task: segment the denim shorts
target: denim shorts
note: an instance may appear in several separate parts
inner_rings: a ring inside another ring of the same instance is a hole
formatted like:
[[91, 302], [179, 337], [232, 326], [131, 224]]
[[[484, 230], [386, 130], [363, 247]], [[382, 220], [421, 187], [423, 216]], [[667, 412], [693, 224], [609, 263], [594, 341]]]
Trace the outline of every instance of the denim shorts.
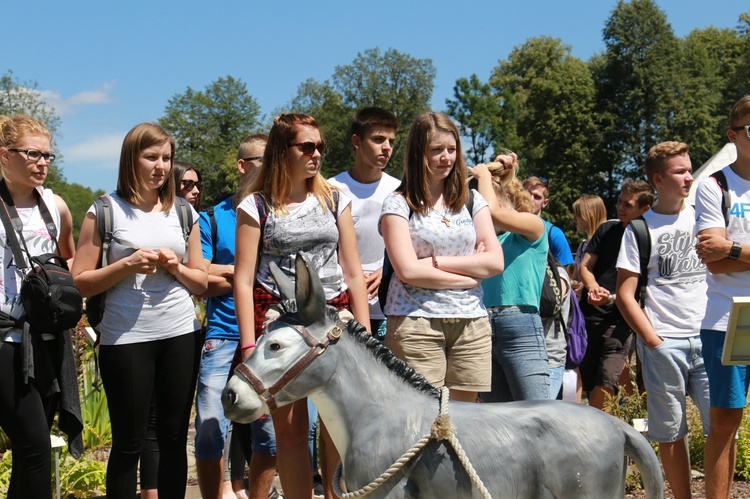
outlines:
[[687, 338], [665, 338], [662, 344], [650, 349], [641, 341], [637, 339], [637, 351], [640, 356], [644, 383], [647, 392], [648, 428], [648, 438], [657, 442], [675, 442], [685, 437], [688, 432], [686, 413], [686, 401], [688, 394], [698, 409], [703, 425], [703, 433], [707, 436], [709, 419], [709, 383], [702, 355], [702, 343], [698, 336]]
[[723, 365], [721, 360], [726, 333], [724, 331], [701, 329], [700, 334], [703, 345], [703, 356], [709, 380], [710, 404], [713, 407], [732, 409], [745, 408], [748, 389], [750, 382], [750, 376], [748, 372], [749, 365]]
[[276, 456], [276, 443], [275, 432], [272, 419], [269, 415], [264, 415], [250, 424], [251, 428], [252, 441], [251, 448], [253, 453], [269, 456]]
[[204, 342], [201, 354], [197, 384], [195, 429], [196, 427], [195, 448], [196, 459], [203, 460], [214, 460], [222, 457], [225, 442], [230, 422], [224, 415], [223, 407], [221, 401], [221, 393], [227, 382], [232, 360], [239, 340], [217, 339], [209, 339]]
[[432, 318], [401, 316], [390, 316], [387, 321], [387, 331], [384, 344], [396, 355], [436, 387], [446, 386], [454, 389], [472, 392], [486, 391], [490, 388], [491, 374], [491, 346], [490, 329], [487, 317], [471, 318]]

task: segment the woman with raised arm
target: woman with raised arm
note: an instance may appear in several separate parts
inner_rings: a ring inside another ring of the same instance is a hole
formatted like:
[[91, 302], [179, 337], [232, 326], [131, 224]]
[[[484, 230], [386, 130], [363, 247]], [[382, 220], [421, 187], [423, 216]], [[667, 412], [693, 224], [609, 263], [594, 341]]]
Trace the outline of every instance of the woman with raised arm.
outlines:
[[491, 402], [550, 399], [550, 377], [545, 339], [539, 308], [542, 285], [546, 268], [548, 245], [543, 219], [532, 213], [533, 205], [529, 194], [515, 176], [518, 166], [516, 154], [497, 156], [493, 174], [486, 165], [478, 165], [470, 170], [480, 193], [487, 198], [493, 223], [499, 234], [497, 238], [502, 245], [507, 264], [503, 274], [483, 281], [484, 303], [489, 308], [492, 331], [492, 391], [482, 396], [483, 400]]
[[[349, 199], [328, 183], [320, 173], [320, 165], [326, 146], [317, 122], [309, 115], [285, 114], [276, 118], [270, 131], [261, 169], [255, 181], [243, 191], [244, 197], [237, 210], [235, 273], [235, 303], [245, 304], [237, 309], [242, 356], [245, 360], [254, 350], [256, 339], [262, 333], [266, 323], [279, 315], [274, 306], [279, 302], [279, 291], [269, 271], [269, 264], [274, 261], [283, 272], [294, 279], [296, 254], [302, 251], [310, 257], [323, 282], [328, 303], [338, 309], [342, 318], [354, 318], [369, 329], [369, 307], [364, 278], [359, 260]], [[312, 495], [312, 479], [308, 442], [308, 418], [307, 399], [280, 408], [272, 415], [277, 441], [277, 462], [285, 497], [309, 499]], [[330, 489], [332, 467], [337, 461], [337, 454], [331, 445], [325, 445], [328, 452], [323, 457], [324, 486]], [[325, 444], [328, 438], [323, 425], [321, 444]]]
[[[109, 252], [109, 266], [98, 268], [102, 247], [94, 206], [89, 210], [82, 225], [73, 274], [83, 295], [90, 296], [107, 291], [103, 318], [97, 329], [100, 334], [100, 368], [110, 413], [113, 443], [107, 469], [107, 490], [109, 498], [132, 498], [136, 492], [137, 466], [145, 438], [150, 402], [153, 394], [156, 410], [156, 425], [160, 456], [158, 475], [159, 499], [184, 498], [187, 476], [187, 433], [198, 365], [199, 331], [191, 294], [202, 294], [207, 288], [207, 274], [202, 256], [198, 225], [194, 222], [186, 242], [175, 202], [175, 185], [171, 178], [175, 146], [173, 138], [158, 125], [143, 123], [130, 130], [124, 140], [120, 158], [117, 191], [111, 194], [113, 237]], [[197, 213], [191, 208], [193, 220], [197, 222]]]
[[387, 318], [386, 346], [435, 386], [447, 386], [454, 400], [475, 402], [478, 392], [489, 391], [490, 385], [491, 351], [490, 328], [482, 298], [481, 280], [503, 272], [503, 253], [495, 234], [485, 198], [475, 191], [469, 192], [466, 182], [466, 168], [461, 149], [460, 135], [454, 123], [445, 114], [425, 113], [417, 117], [408, 134], [403, 179], [400, 186], [384, 202], [380, 220], [380, 228], [394, 273], [390, 282], [384, 311]]
[[[72, 394], [80, 417], [73, 353], [69, 333], [56, 334], [52, 331], [30, 331], [24, 326], [26, 314], [20, 296], [23, 274], [14, 258], [5, 224], [0, 226], [0, 237], [4, 248], [0, 253], [1, 275], [0, 329], [2, 336], [0, 347], [0, 426], [10, 440], [13, 460], [8, 499], [51, 498], [51, 447], [49, 434], [54, 417], [62, 398]], [[30, 254], [59, 253], [65, 260], [71, 260], [75, 253], [72, 231], [72, 217], [66, 203], [43, 185], [55, 156], [51, 151], [51, 134], [47, 127], [35, 119], [24, 115], [0, 116], [0, 162], [3, 204], [14, 205], [23, 224], [22, 235]], [[40, 206], [42, 201], [49, 212], [59, 235], [57, 245], [45, 224]], [[72, 393], [61, 393], [68, 385], [62, 381], [62, 366], [72, 367]], [[69, 434], [70, 453], [78, 457], [83, 448], [79, 437]], [[70, 431], [65, 423], [72, 419], [61, 417], [58, 424], [66, 432]], [[76, 419], [78, 436], [83, 428]]]

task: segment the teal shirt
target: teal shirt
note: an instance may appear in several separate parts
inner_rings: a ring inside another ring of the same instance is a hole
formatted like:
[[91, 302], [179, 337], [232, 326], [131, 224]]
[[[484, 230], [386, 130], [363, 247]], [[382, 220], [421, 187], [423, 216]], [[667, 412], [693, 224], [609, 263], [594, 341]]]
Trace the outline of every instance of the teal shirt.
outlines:
[[486, 307], [530, 305], [538, 310], [541, 294], [541, 290], [546, 266], [548, 247], [547, 231], [537, 241], [531, 242], [521, 235], [507, 232], [497, 237], [502, 246], [505, 263], [505, 270], [500, 274], [481, 281], [484, 293], [484, 303]]

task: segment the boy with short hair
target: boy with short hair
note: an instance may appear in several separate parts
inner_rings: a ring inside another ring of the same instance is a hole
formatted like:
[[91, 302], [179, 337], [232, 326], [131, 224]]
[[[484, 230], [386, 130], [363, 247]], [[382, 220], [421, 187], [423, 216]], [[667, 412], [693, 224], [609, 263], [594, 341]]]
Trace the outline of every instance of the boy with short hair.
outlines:
[[330, 183], [338, 188], [352, 199], [352, 211], [359, 255], [365, 276], [370, 306], [371, 331], [374, 336], [382, 340], [385, 333], [384, 322], [385, 318], [378, 301], [378, 289], [381, 281], [384, 252], [384, 242], [378, 231], [378, 221], [384, 199], [399, 186], [400, 181], [384, 172], [393, 151], [398, 124], [397, 120], [392, 113], [377, 107], [368, 107], [360, 110], [354, 115], [351, 126], [351, 142], [355, 150], [355, 161], [351, 171], [341, 173], [330, 179]]
[[750, 96], [745, 96], [734, 105], [729, 119], [728, 139], [736, 145], [737, 161], [721, 170], [726, 180], [726, 188], [730, 208], [725, 213], [723, 191], [716, 178], [710, 177], [701, 182], [696, 193], [696, 207], [698, 239], [697, 252], [707, 265], [708, 305], [701, 326], [701, 339], [703, 343], [703, 354], [709, 379], [710, 399], [710, 426], [704, 457], [707, 498], [724, 498], [730, 496], [736, 458], [736, 446], [735, 435], [741, 424], [750, 381], [750, 373], [748, 365], [722, 365], [721, 360], [733, 296], [747, 296], [750, 288], [750, 228], [747, 222], [750, 203]]
[[[548, 237], [550, 251], [560, 264], [565, 267], [573, 264], [574, 260], [569, 243], [564, 233], [560, 228], [548, 221], [543, 219]], [[542, 211], [549, 203], [549, 184], [548, 180], [541, 177], [532, 176], [523, 181], [523, 187], [531, 194], [533, 206], [533, 213], [542, 218]]]
[[[616, 303], [622, 315], [637, 337], [637, 346], [642, 368], [644, 385], [648, 394], [648, 438], [659, 443], [659, 453], [667, 479], [676, 498], [691, 498], [691, 469], [685, 437], [687, 433], [686, 405], [688, 393], [699, 410], [705, 433], [708, 429], [709, 403], [708, 379], [703, 360], [699, 325], [706, 308], [706, 277], [705, 266], [698, 257], [694, 247], [695, 212], [685, 201], [693, 181], [688, 144], [677, 142], [664, 142], [651, 148], [646, 159], [646, 171], [649, 182], [657, 191], [658, 202], [642, 216], [647, 233], [637, 235], [632, 221], [626, 229], [617, 261]], [[641, 297], [643, 309], [635, 298], [642, 269], [638, 237], [648, 237], [650, 242], [645, 295]]]
[[621, 373], [626, 361], [632, 339], [632, 332], [614, 304], [617, 275], [616, 262], [624, 232], [630, 221], [646, 212], [654, 200], [653, 190], [648, 183], [642, 180], [625, 179], [617, 203], [618, 220], [609, 220], [600, 225], [591, 238], [582, 261], [580, 274], [584, 287], [580, 301], [580, 307], [586, 319], [586, 328], [589, 341], [586, 353], [580, 368], [584, 391], [588, 392], [590, 405], [599, 409], [604, 409], [605, 394], [614, 394], [618, 386]]

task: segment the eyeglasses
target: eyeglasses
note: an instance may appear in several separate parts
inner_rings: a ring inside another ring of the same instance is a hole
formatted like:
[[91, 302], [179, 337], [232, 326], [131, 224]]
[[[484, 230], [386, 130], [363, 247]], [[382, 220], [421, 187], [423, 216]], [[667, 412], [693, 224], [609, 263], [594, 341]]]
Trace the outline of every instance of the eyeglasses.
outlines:
[[740, 131], [744, 129], [749, 139], [750, 137], [750, 125], [743, 125], [745, 126], [733, 127], [732, 126], [731, 130], [738, 131]]
[[46, 162], [50, 163], [56, 159], [56, 155], [51, 153], [42, 153], [41, 151], [33, 149], [27, 150], [28, 149], [8, 148], [9, 151], [21, 153], [25, 153], [27, 160], [37, 162], [42, 158], [44, 158]]
[[194, 187], [196, 187], [200, 190], [202, 190], [202, 181], [185, 180], [181, 180], [181, 185], [183, 190], [192, 191]]
[[326, 143], [324, 142], [317, 143], [311, 142], [303, 142], [301, 143], [290, 144], [290, 147], [298, 147], [303, 155], [307, 155], [312, 156], [316, 149], [322, 155], [324, 155], [326, 150]]
[[256, 156], [244, 158], [241, 159], [245, 162], [258, 161], [259, 161], [263, 159], [263, 156], [261, 155], [260, 156]]

